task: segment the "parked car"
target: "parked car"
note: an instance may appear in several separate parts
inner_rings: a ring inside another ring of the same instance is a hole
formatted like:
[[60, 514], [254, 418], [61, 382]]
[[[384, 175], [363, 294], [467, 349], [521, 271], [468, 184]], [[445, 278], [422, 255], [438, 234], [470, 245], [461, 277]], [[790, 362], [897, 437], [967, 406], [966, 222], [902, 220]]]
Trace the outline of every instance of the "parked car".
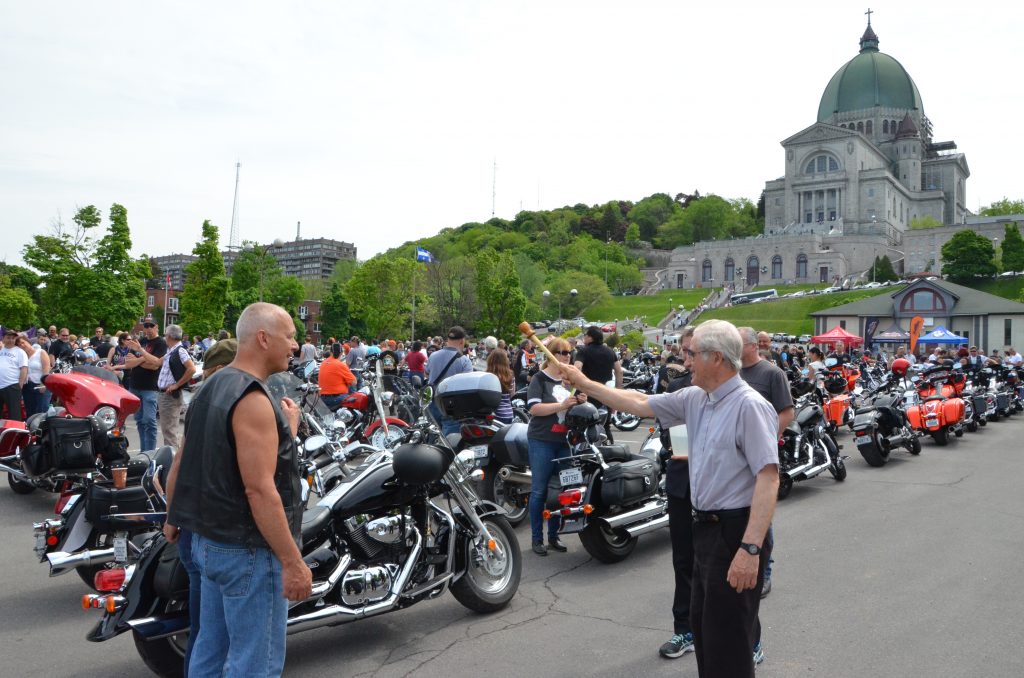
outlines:
[[885, 285], [881, 282], [872, 281], [863, 285], [864, 288], [869, 289], [879, 288]]
[[803, 344], [810, 343], [812, 339], [812, 336], [808, 334], [803, 334], [798, 337], [798, 342]]
[[615, 333], [617, 328], [615, 323], [606, 323], [601, 328], [602, 333]]

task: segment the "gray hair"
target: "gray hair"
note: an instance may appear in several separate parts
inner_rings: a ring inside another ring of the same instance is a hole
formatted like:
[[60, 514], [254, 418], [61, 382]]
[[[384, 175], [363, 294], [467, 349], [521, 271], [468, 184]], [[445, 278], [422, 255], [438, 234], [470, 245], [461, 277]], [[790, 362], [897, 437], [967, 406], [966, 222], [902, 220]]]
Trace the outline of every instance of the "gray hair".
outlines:
[[731, 365], [733, 370], [737, 372], [741, 369], [742, 361], [741, 357], [743, 342], [739, 332], [733, 324], [722, 320], [709, 320], [700, 324], [695, 331], [694, 340], [701, 350], [721, 352], [726, 363]]
[[683, 340], [688, 338], [692, 338], [695, 331], [696, 327], [692, 325], [687, 325], [683, 327], [680, 333], [680, 339]]
[[276, 329], [276, 323], [282, 322], [281, 315], [287, 315], [283, 308], [266, 302], [256, 302], [246, 307], [240, 315], [236, 325], [236, 334], [239, 344], [246, 343], [254, 340], [258, 331]]
[[759, 333], [751, 327], [745, 326], [737, 328], [740, 334], [741, 338], [745, 344], [758, 344]]
[[181, 326], [174, 324], [168, 324], [165, 329], [165, 336], [168, 336], [176, 341], [180, 341], [183, 335], [183, 332]]

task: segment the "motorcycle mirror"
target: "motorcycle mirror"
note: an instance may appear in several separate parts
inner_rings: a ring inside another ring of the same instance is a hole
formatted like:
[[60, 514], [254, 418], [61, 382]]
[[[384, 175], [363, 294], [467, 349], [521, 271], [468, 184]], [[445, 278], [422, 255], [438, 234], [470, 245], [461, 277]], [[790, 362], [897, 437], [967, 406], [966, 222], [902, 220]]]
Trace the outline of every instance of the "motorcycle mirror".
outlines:
[[433, 399], [433, 390], [431, 386], [424, 386], [420, 392], [421, 402], [424, 404], [430, 404]]
[[309, 379], [315, 370], [316, 368], [316, 361], [310, 361], [305, 364], [303, 372], [305, 378]]
[[314, 453], [320, 449], [328, 443], [327, 437], [322, 435], [315, 435], [307, 438], [304, 443], [304, 448], [307, 453]]

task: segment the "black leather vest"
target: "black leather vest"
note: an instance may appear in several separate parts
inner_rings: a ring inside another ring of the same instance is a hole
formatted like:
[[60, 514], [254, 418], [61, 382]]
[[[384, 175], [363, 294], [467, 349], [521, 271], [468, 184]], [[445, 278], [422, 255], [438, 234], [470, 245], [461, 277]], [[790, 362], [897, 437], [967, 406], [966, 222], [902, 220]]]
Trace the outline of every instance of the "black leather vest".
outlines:
[[270, 399], [275, 413], [278, 433], [277, 460], [274, 482], [281, 499], [292, 536], [298, 541], [303, 511], [297, 449], [287, 421], [276, 400], [255, 376], [231, 367], [224, 367], [203, 384], [188, 407], [181, 461], [170, 509], [169, 522], [215, 541], [263, 549], [267, 544], [254, 521], [238, 466], [231, 422], [234, 408], [240, 399], [251, 391], [258, 389]]

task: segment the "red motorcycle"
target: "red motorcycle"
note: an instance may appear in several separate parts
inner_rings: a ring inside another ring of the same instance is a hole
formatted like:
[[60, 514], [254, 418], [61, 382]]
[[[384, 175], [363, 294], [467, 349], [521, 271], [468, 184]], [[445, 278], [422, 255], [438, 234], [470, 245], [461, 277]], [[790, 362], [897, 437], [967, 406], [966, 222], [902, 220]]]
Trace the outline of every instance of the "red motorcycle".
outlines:
[[950, 366], [940, 365], [923, 370], [916, 386], [919, 403], [906, 408], [906, 414], [912, 428], [932, 436], [938, 445], [943, 446], [948, 443], [950, 432], [958, 438], [964, 435], [966, 409], [964, 400], [959, 397], [964, 382], [962, 374], [954, 374]]

